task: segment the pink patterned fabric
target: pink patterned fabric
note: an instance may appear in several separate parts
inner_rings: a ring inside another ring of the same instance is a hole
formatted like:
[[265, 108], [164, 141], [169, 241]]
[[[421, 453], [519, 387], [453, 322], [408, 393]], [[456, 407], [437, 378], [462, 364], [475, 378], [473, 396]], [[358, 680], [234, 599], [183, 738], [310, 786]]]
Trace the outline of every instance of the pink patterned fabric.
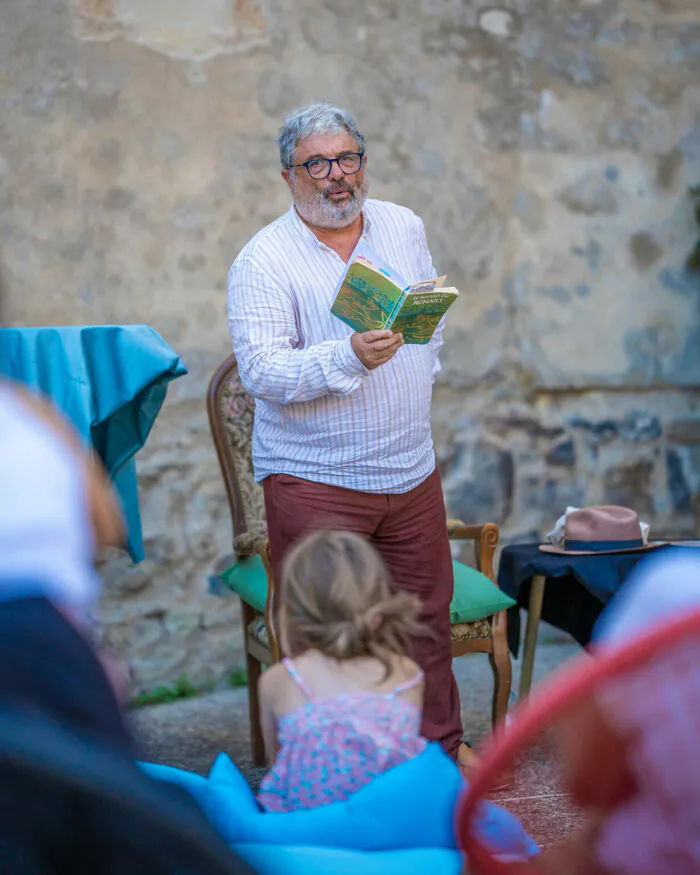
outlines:
[[284, 660], [289, 672], [309, 699], [306, 704], [283, 716], [278, 723], [279, 752], [274, 764], [261, 783], [258, 801], [267, 811], [278, 812], [313, 808], [346, 799], [381, 773], [422, 753], [428, 742], [420, 736], [421, 710], [413, 703], [399, 694], [422, 680], [422, 672], [410, 681], [385, 694], [367, 692], [349, 693], [318, 700], [310, 696], [308, 689], [290, 661]]
[[630, 765], [638, 786], [638, 792], [609, 815], [596, 845], [596, 858], [604, 869], [617, 875], [696, 875], [700, 870], [700, 758], [697, 753], [700, 734], [700, 640], [692, 639], [678, 643], [666, 652], [657, 655], [644, 666], [605, 685], [599, 699], [608, 718], [618, 730], [631, 736]]

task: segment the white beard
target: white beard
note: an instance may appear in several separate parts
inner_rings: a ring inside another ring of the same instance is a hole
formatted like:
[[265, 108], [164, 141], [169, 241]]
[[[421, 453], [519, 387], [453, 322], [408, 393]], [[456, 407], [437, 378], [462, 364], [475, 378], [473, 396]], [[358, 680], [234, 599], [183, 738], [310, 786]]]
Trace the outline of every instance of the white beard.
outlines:
[[346, 227], [352, 223], [362, 211], [367, 196], [368, 184], [367, 179], [359, 186], [350, 187], [351, 199], [341, 203], [334, 203], [327, 198], [325, 192], [314, 191], [307, 197], [300, 197], [295, 179], [292, 179], [292, 193], [296, 209], [299, 214], [307, 223], [320, 228], [341, 228]]

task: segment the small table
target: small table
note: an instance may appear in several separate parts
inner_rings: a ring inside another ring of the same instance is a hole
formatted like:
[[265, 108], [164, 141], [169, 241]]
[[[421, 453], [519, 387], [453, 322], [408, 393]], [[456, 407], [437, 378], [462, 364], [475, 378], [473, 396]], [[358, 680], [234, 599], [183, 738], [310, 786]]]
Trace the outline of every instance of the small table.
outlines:
[[154, 329], [146, 325], [105, 325], [99, 326], [16, 328], [0, 329], [0, 374], [42, 391], [73, 424], [85, 443], [93, 448], [103, 463], [120, 499], [127, 525], [127, 546], [132, 559], [137, 562], [144, 558], [134, 455], [144, 444], [166, 396], [167, 383], [187, 373], [183, 362]]
[[[520, 635], [520, 608], [524, 607], [528, 610], [519, 693], [521, 698], [528, 694], [531, 686], [539, 623], [543, 619], [568, 632], [584, 647], [589, 643], [595, 621], [637, 563], [650, 555], [650, 551], [578, 556], [547, 553], [540, 550], [537, 543], [506, 546], [501, 553], [498, 577], [499, 587], [518, 604], [508, 611], [508, 636], [510, 649], [517, 657]], [[545, 593], [547, 581], [556, 581], [556, 585], [547, 588], [547, 599]], [[663, 547], [651, 552], [655, 555]]]

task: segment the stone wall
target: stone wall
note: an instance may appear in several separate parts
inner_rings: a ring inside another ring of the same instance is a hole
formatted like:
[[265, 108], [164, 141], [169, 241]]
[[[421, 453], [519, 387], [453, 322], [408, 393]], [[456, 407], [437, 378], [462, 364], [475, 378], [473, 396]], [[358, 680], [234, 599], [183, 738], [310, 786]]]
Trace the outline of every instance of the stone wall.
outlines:
[[130, 659], [140, 689], [185, 673], [195, 680], [221, 675], [241, 662], [236, 605], [206, 595], [206, 574], [231, 541], [227, 509], [202, 402], [209, 375], [229, 350], [225, 312], [226, 270], [246, 239], [287, 207], [274, 141], [283, 112], [311, 99], [330, 99], [351, 108], [368, 138], [372, 194], [409, 205], [424, 217], [436, 265], [463, 291], [451, 314], [434, 410], [436, 440], [451, 512], [471, 520], [495, 519], [506, 540], [535, 537], [547, 530], [567, 505], [609, 501], [635, 506], [657, 534], [698, 534], [700, 482], [700, 374], [699, 279], [683, 268], [697, 232], [686, 188], [700, 179], [700, 6], [693, 0], [222, 0], [5, 0], [0, 7], [0, 233], [2, 281], [12, 324], [148, 322], [183, 356], [191, 375], [174, 383], [151, 438], [138, 459], [147, 562], [134, 568], [122, 557], [108, 557], [101, 613], [106, 639]]

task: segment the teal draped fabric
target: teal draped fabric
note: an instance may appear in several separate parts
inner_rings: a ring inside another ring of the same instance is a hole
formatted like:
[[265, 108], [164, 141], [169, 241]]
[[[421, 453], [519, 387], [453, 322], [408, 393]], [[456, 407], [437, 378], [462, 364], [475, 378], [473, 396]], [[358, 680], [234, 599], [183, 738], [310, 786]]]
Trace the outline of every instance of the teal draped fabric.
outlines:
[[0, 329], [0, 373], [44, 392], [74, 425], [87, 445], [91, 445], [102, 460], [120, 498], [128, 529], [128, 551], [135, 562], [142, 561], [144, 555], [134, 455], [145, 443], [165, 398], [168, 382], [188, 373], [182, 360], [153, 328], [145, 325], [107, 325], [103, 326], [17, 328]]

